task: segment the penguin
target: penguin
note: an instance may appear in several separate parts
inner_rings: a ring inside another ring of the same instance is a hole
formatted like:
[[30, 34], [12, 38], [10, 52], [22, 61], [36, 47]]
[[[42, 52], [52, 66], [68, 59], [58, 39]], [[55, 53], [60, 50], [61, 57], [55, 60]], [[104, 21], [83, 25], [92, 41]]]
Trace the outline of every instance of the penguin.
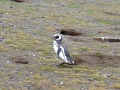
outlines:
[[74, 62], [71, 58], [69, 53], [67, 49], [63, 44], [62, 46], [62, 36], [59, 34], [55, 34], [54, 37], [53, 46], [54, 50], [57, 55], [57, 60], [62, 59], [62, 62], [58, 64], [58, 66], [63, 64], [67, 64], [71, 65], [75, 63]]

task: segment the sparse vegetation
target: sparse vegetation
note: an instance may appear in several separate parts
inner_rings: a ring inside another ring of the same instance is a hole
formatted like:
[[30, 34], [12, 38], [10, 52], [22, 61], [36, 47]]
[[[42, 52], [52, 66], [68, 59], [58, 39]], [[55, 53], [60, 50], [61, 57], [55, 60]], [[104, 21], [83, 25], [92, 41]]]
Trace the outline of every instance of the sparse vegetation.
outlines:
[[[24, 0], [27, 2], [17, 3], [19, 2], [14, 2], [10, 0], [0, 0], [0, 83], [0, 90], [27, 90], [25, 89], [34, 90], [76, 90], [80, 89], [87, 90], [106, 90], [112, 89], [116, 90], [120, 89], [120, 78], [119, 74], [120, 72], [119, 68], [120, 64], [120, 57], [118, 56], [120, 53], [120, 47], [119, 42], [103, 42], [93, 38], [100, 37], [118, 37], [119, 39], [120, 33], [119, 31], [120, 27], [120, 17], [119, 19], [120, 13], [120, 0], [111, 0], [111, 2], [108, 0], [47, 0]], [[63, 65], [59, 68], [55, 66], [61, 60], [56, 60], [52, 45], [53, 37], [54, 33], [60, 33], [63, 37], [63, 44], [67, 46], [69, 51], [72, 58], [77, 64], [75, 65]], [[23, 63], [27, 62], [27, 64]]]

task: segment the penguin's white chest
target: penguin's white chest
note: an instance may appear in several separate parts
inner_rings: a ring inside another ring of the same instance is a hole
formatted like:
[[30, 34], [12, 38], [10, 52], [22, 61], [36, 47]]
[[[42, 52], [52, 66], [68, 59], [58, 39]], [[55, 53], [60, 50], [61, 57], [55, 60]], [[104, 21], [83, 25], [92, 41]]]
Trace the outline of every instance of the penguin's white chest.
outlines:
[[57, 53], [58, 49], [58, 46], [56, 42], [52, 43], [54, 44], [53, 47], [55, 52]]

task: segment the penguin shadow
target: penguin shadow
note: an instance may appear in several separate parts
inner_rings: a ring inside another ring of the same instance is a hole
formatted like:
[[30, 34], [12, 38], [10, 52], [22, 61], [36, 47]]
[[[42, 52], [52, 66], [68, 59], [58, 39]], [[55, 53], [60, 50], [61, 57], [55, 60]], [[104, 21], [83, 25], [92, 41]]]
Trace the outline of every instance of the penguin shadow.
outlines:
[[58, 65], [60, 64], [55, 64], [54, 67], [57, 68], [74, 68], [74, 65], [72, 65], [65, 63], [67, 64]]

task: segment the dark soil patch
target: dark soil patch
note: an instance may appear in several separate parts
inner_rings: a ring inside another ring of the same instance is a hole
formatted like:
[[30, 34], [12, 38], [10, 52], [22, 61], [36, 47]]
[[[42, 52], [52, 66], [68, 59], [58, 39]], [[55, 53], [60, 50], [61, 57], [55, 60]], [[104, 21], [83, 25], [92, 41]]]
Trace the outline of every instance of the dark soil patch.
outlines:
[[73, 29], [57, 29], [60, 33], [60, 34], [72, 36], [79, 36], [84, 35], [82, 33], [77, 31]]
[[30, 60], [27, 59], [27, 58], [20, 56], [10, 56], [10, 61], [12, 61], [14, 63], [24, 64], [28, 64]]
[[108, 15], [120, 16], [120, 14], [119, 13], [111, 12], [103, 12]]
[[12, 0], [10, 1], [19, 2], [23, 2], [27, 0]]
[[118, 56], [103, 55], [99, 56], [101, 55], [96, 55], [92, 54], [94, 55], [88, 55], [74, 56], [72, 57], [75, 62], [75, 64], [79, 65], [79, 64], [91, 66], [107, 67], [113, 67], [117, 68], [120, 67], [120, 57]]
[[110, 29], [118, 31], [120, 31], [120, 28], [118, 27], [114, 27], [116, 28], [110, 28]]
[[96, 38], [92, 38], [95, 40], [103, 42], [120, 42], [120, 38], [116, 38], [108, 37], [100, 37]]
[[88, 63], [79, 56], [75, 55], [73, 56], [72, 57], [73, 61], [74, 59], [75, 65], [83, 64]]

